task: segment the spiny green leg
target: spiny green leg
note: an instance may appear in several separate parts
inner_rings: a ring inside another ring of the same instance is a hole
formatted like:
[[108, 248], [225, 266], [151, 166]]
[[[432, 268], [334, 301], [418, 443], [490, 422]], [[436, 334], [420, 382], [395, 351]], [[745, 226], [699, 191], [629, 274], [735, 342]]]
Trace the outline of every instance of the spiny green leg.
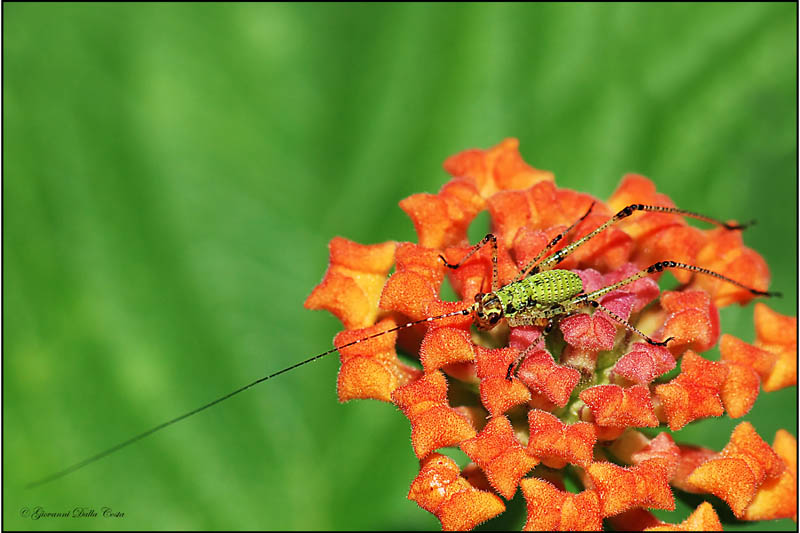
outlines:
[[626, 218], [637, 211], [646, 211], [680, 215], [690, 217], [717, 225], [730, 230], [741, 230], [753, 224], [753, 221], [746, 224], [729, 224], [713, 218], [689, 211], [676, 208], [639, 204], [631, 204], [624, 208], [599, 227], [577, 241], [558, 251], [539, 265], [539, 271], [549, 270], [565, 259], [576, 249], [617, 222]]
[[539, 267], [533, 267], [544, 257], [572, 230], [589, 215], [596, 202], [593, 201], [587, 212], [566, 229], [558, 235], [533, 259], [522, 269], [517, 277], [512, 281], [515, 282], [524, 278], [528, 275], [528, 271], [531, 270], [530, 274], [533, 274], [539, 271]]
[[497, 291], [498, 285], [497, 257], [498, 253], [497, 242], [496, 237], [491, 233], [489, 233], [464, 256], [457, 264], [453, 265], [447, 262], [443, 255], [440, 254], [439, 257], [448, 268], [455, 269], [459, 268], [464, 263], [481, 248], [489, 242], [492, 244], [492, 266], [493, 270], [492, 277], [492, 283], [491, 288], [492, 292]]
[[610, 292], [644, 277], [651, 274], [663, 271], [666, 268], [676, 268], [696, 272], [715, 277], [751, 292], [753, 295], [770, 297], [775, 296], [780, 296], [781, 293], [756, 290], [732, 279], [707, 269], [682, 263], [671, 261], [660, 261], [636, 273], [629, 277], [609, 286], [602, 288], [590, 293], [577, 297], [574, 301], [580, 300], [585, 302], [596, 299]]

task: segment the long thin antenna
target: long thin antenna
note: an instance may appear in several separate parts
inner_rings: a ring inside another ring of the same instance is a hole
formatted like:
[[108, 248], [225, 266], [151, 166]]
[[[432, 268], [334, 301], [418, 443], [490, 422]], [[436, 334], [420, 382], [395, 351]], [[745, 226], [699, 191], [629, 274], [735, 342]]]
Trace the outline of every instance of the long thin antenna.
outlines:
[[224, 401], [263, 382], [328, 355], [339, 350], [382, 335], [419, 324], [458, 315], [460, 314], [466, 316], [470, 314], [472, 308], [468, 308], [438, 316], [423, 319], [406, 323], [339, 346], [256, 380], [229, 393], [197, 408], [158, 425], [64, 469], [26, 485], [25, 488], [30, 489], [50, 482], [65, 476], [144, 438], [156, 432]]

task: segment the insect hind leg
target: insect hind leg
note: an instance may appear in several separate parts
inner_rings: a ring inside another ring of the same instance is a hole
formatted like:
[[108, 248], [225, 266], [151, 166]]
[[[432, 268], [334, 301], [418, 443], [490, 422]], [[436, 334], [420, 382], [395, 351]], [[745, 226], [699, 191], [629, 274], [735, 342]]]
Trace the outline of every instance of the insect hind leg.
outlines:
[[677, 208], [653, 205], [637, 204], [630, 204], [618, 212], [607, 221], [591, 232], [573, 243], [563, 248], [546, 259], [539, 266], [539, 270], [549, 270], [568, 257], [573, 251], [610, 227], [638, 211], [655, 212], [679, 215], [697, 219], [706, 222], [723, 227], [729, 230], [742, 230], [755, 223], [751, 221], [745, 224], [732, 224], [690, 211]]
[[755, 296], [773, 297], [782, 295], [778, 292], [771, 292], [758, 290], [743, 284], [719, 273], [701, 267], [673, 261], [659, 261], [625, 279], [606, 287], [597, 290], [591, 293], [578, 297], [583, 301], [595, 300], [601, 296], [651, 274], [661, 272], [667, 268], [675, 268], [703, 274], [725, 281], [748, 291]]

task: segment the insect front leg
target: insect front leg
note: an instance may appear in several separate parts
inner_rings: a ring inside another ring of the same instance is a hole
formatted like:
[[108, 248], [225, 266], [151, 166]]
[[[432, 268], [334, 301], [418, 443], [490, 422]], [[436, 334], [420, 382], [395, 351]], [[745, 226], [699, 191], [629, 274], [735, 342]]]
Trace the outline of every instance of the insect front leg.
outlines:
[[455, 269], [459, 268], [464, 263], [481, 248], [488, 243], [491, 243], [492, 247], [492, 281], [491, 288], [492, 292], [496, 291], [498, 287], [498, 278], [497, 259], [498, 251], [497, 240], [494, 234], [489, 233], [477, 244], [473, 246], [471, 250], [455, 265], [451, 264], [440, 253], [439, 257], [448, 268]]
[[[509, 366], [507, 370], [506, 379], [511, 382], [513, 375], [514, 377], [521, 364], [526, 358], [539, 344], [539, 341], [530, 345], [518, 355], [515, 359]], [[548, 335], [554, 326], [554, 318], [548, 319], [543, 331], [543, 335]]]
[[[544, 326], [543, 335], [549, 334], [552, 330], [554, 326], [556, 317], [564, 314], [564, 309], [562, 305], [557, 305], [550, 308], [518, 313], [506, 318], [510, 327], [529, 326]], [[506, 379], [510, 381], [523, 361], [539, 343], [537, 342], [529, 346], [519, 354], [509, 366], [507, 370]]]
[[518, 369], [523, 360], [539, 346], [538, 342], [531, 344], [516, 357], [515, 360], [510, 363], [507, 370], [506, 379], [507, 381], [511, 381], [514, 376], [515, 376]]

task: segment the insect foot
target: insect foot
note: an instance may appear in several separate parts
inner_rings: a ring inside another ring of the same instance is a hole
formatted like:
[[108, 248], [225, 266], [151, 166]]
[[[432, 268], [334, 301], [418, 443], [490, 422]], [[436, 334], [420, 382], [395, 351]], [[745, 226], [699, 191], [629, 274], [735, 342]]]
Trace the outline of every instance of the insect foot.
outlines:
[[[529, 529], [599, 529], [605, 519], [613, 528], [672, 527], [658, 520], [648, 509], [674, 509], [673, 487], [721, 497], [741, 519], [772, 519], [795, 516], [794, 438], [781, 431], [771, 447], [747, 423], [739, 424], [722, 452], [676, 445], [668, 432], [707, 417], [741, 417], [751, 408], [759, 392], [796, 384], [796, 319], [778, 314], [762, 302], [755, 305], [755, 345], [724, 335], [720, 362], [701, 356], [720, 340], [720, 307], [777, 295], [768, 291], [769, 271], [763, 257], [743, 243], [741, 230], [748, 226], [677, 208], [646, 178], [628, 174], [605, 202], [583, 193], [557, 188], [552, 174], [527, 165], [519, 156], [517, 140], [508, 139], [488, 150], [468, 150], [446, 160], [445, 167], [452, 177], [437, 194], [416, 194], [399, 202], [417, 229], [418, 243], [332, 244], [329, 270], [305, 305], [332, 311], [347, 328], [334, 339], [342, 360], [337, 384], [340, 400], [371, 398], [395, 403], [410, 421], [412, 447], [422, 466], [407, 496], [440, 520], [444, 529], [468, 529], [499, 515], [520, 486], [527, 503]], [[677, 526], [695, 529], [721, 526], [713, 506], [703, 502]], [[466, 230], [477, 213], [488, 210], [493, 232], [471, 246]], [[562, 490], [565, 466], [581, 466], [583, 489], [577, 494]], [[667, 270], [677, 278], [679, 289], [661, 292], [656, 280]], [[447, 447], [458, 447], [473, 461], [465, 466], [442, 454]], [[446, 276], [459, 301], [443, 301], [438, 295]], [[398, 345], [419, 361], [416, 367], [397, 357]], [[704, 221], [711, 229], [689, 226], [687, 217]], [[743, 482], [731, 484], [717, 482], [732, 475]], [[680, 366], [673, 380], [662, 376]]]

